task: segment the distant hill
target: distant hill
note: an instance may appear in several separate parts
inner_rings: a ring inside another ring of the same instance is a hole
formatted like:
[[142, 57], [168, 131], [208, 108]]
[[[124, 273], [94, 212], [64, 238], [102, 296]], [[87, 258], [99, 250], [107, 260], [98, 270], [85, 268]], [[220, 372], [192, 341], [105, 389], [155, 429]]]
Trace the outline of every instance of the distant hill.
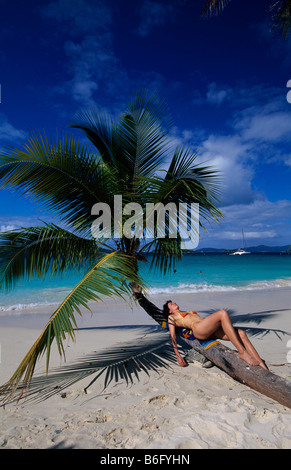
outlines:
[[[290, 250], [290, 245], [280, 246], [274, 246], [261, 245], [257, 246], [247, 247], [246, 246], [245, 251], [248, 251], [252, 253], [276, 253], [283, 252], [287, 250]], [[235, 249], [229, 249], [207, 248], [203, 248], [205, 249], [195, 250], [196, 253], [223, 253], [229, 251], [235, 251]]]
[[272, 252], [274, 253], [279, 252], [283, 252], [289, 249], [290, 249], [290, 245], [280, 246], [274, 246], [261, 245], [254, 247], [250, 247], [246, 249], [246, 251], [257, 252]]

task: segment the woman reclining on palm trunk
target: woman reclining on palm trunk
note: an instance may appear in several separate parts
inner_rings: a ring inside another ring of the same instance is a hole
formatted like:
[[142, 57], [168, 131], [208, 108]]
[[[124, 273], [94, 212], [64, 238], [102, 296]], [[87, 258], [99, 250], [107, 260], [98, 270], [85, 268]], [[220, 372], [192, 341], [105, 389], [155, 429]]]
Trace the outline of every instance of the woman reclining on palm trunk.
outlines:
[[168, 324], [173, 346], [178, 362], [181, 367], [186, 366], [186, 362], [180, 355], [177, 347], [175, 327], [187, 328], [192, 330], [194, 337], [200, 340], [218, 339], [231, 341], [238, 351], [239, 357], [250, 365], [256, 366], [258, 365], [267, 370], [268, 369], [243, 330], [234, 328], [227, 311], [223, 309], [211, 314], [205, 318], [200, 317], [195, 311], [181, 312], [177, 303], [170, 300], [164, 304], [163, 311], [164, 315], [168, 318]]
[[261, 358], [248, 338], [245, 332], [241, 329], [234, 328], [227, 311], [223, 309], [211, 314], [205, 318], [200, 317], [195, 311], [181, 312], [178, 305], [170, 300], [165, 303], [163, 307], [163, 311], [143, 296], [140, 286], [133, 283], [129, 283], [132, 291], [142, 308], [159, 323], [162, 324], [164, 318], [168, 318], [168, 324], [173, 346], [179, 365], [183, 367], [186, 366], [186, 362], [180, 355], [177, 347], [176, 334], [176, 327], [191, 329], [195, 337], [200, 340], [213, 340], [218, 339], [231, 341], [238, 351], [239, 357], [247, 363], [255, 366], [259, 365], [264, 369], [269, 370]]

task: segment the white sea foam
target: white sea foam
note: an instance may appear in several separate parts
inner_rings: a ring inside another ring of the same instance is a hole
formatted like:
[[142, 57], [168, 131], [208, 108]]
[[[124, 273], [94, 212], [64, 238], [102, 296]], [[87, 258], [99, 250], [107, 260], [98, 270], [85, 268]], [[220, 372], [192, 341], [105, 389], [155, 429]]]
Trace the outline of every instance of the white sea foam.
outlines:
[[150, 294], [162, 294], [169, 293], [167, 294], [178, 293], [191, 293], [214, 292], [229, 292], [234, 291], [257, 290], [279, 288], [291, 287], [291, 279], [279, 279], [275, 280], [269, 280], [259, 281], [251, 283], [244, 285], [220, 285], [204, 283], [197, 284], [181, 283], [177, 285], [170, 285], [166, 287], [162, 286], [154, 287], [150, 289]]
[[19, 314], [24, 313], [24, 309], [32, 313], [34, 313], [35, 312], [37, 308], [44, 306], [51, 306], [58, 305], [58, 303], [40, 302], [36, 302], [32, 303], [22, 303], [10, 305], [0, 305], [0, 316], [6, 315], [9, 314]]
[[[226, 292], [245, 291], [269, 289], [287, 288], [291, 286], [291, 278], [287, 279], [265, 280], [242, 285], [223, 285], [206, 283], [180, 283], [176, 285], [160, 286], [156, 286], [149, 289], [149, 295], [166, 294], [172, 295], [177, 293], [199, 293]], [[12, 303], [5, 305], [0, 305], [0, 316], [41, 313], [41, 307], [47, 307], [51, 305], [52, 309], [60, 304], [64, 298], [65, 291], [70, 290], [67, 288], [52, 288], [48, 289], [44, 289], [43, 294], [49, 290], [50, 292], [49, 301], [47, 296], [38, 294], [35, 299], [35, 302]], [[33, 295], [31, 294], [31, 299], [33, 299]], [[61, 297], [57, 296], [62, 293]], [[55, 299], [52, 303], [51, 299]]]
[[[29, 291], [29, 288], [27, 291], [23, 290], [20, 294], [18, 291], [17, 296], [10, 293], [8, 297], [4, 298], [5, 304], [0, 305], [0, 316], [11, 314], [15, 314], [28, 313], [35, 313], [37, 308], [41, 307], [58, 305], [61, 303], [71, 290], [71, 288], [67, 287], [46, 287], [40, 290], [35, 290]], [[18, 298], [21, 301], [17, 303]], [[34, 299], [34, 302], [29, 301]]]

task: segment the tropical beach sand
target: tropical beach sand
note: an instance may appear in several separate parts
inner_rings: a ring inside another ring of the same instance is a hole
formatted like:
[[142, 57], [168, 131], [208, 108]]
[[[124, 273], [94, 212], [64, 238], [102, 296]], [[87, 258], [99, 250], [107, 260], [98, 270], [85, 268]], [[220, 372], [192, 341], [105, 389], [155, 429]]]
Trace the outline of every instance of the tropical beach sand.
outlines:
[[[168, 362], [169, 368], [161, 366], [154, 370], [146, 370], [142, 367], [132, 374], [133, 383], [113, 377], [107, 388], [103, 389], [105, 373], [90, 386], [86, 394], [84, 390], [98, 374], [96, 367], [91, 374], [61, 390], [55, 387], [53, 395], [45, 398], [39, 382], [38, 393], [31, 399], [9, 404], [0, 409], [1, 430], [0, 447], [7, 449], [68, 448], [125, 449], [260, 449], [265, 448], [286, 449], [291, 447], [291, 410], [237, 382], [216, 367], [205, 369], [197, 361], [182, 369], [176, 362]], [[155, 322], [137, 305], [130, 306], [122, 302], [110, 299], [93, 306], [93, 315], [86, 313], [79, 323], [76, 344], [69, 340], [66, 346], [67, 364], [72, 364], [72, 372], [81, 364], [91, 364], [100, 359], [100, 351], [110, 350], [116, 345], [120, 350], [127, 344], [143, 345], [157, 337], [162, 343], [169, 340], [168, 332], [157, 330]], [[245, 327], [280, 330], [291, 333], [290, 288], [281, 289], [173, 295], [181, 309], [196, 309], [202, 316], [221, 308], [228, 309], [235, 325]], [[4, 383], [11, 375], [48, 320], [45, 311], [52, 312], [52, 307], [39, 307], [36, 312], [29, 311], [0, 318], [0, 337], [1, 349], [0, 382]], [[290, 336], [268, 331], [266, 335], [253, 336], [252, 340], [259, 353], [266, 361], [271, 371], [284, 377], [291, 377], [291, 365], [287, 359]], [[50, 367], [61, 371], [64, 363], [54, 349]], [[160, 307], [168, 297], [164, 295], [157, 295], [150, 298]], [[44, 364], [41, 360], [36, 369], [35, 376], [44, 376]], [[55, 386], [61, 383], [64, 374], [60, 373]]]

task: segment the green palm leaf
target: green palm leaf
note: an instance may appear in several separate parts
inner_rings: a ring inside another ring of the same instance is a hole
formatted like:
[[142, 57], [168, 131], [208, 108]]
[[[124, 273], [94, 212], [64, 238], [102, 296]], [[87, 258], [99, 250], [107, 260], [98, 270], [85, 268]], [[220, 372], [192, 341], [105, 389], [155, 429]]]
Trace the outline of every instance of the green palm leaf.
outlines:
[[120, 122], [118, 131], [122, 140], [123, 147], [126, 149], [126, 153], [131, 157], [132, 164], [132, 176], [138, 176], [149, 177], [164, 163], [170, 149], [171, 141], [169, 137], [169, 120], [165, 111], [165, 105], [156, 93], [149, 95], [145, 92], [135, 95], [131, 101], [126, 112]]
[[162, 200], [175, 202], [176, 204], [180, 202], [191, 203], [199, 203], [201, 216], [207, 218], [210, 212], [212, 216], [221, 217], [222, 215], [215, 205], [215, 202], [218, 201], [220, 193], [220, 181], [218, 177], [219, 172], [210, 166], [204, 166], [195, 162], [198, 156], [198, 152], [193, 152], [191, 148], [181, 146], [177, 146], [165, 177], [164, 181], [160, 181], [160, 189], [157, 195]]
[[172, 239], [168, 238], [159, 238], [153, 241], [151, 245], [153, 256], [151, 264], [151, 268], [155, 268], [155, 271], [160, 271], [165, 274], [169, 271], [174, 269], [176, 265], [176, 262], [182, 258], [183, 254], [180, 237]]
[[202, 16], [215, 15], [216, 15], [222, 12], [227, 4], [231, 1], [229, 0], [207, 0], [205, 4], [202, 12]]
[[[291, 25], [291, 0], [278, 0], [270, 4], [270, 10], [273, 14], [271, 20], [272, 24], [271, 25], [272, 29], [278, 30], [281, 34], [283, 38], [287, 39], [288, 37]], [[230, 0], [207, 0], [205, 4], [202, 12], [202, 16], [210, 16], [217, 15], [222, 12]]]
[[[165, 178], [157, 177], [148, 179], [150, 191], [148, 194], [148, 201], [154, 204], [161, 202], [165, 206], [170, 203], [174, 203], [177, 209], [180, 203], [199, 203], [199, 225], [203, 227], [203, 219], [207, 220], [210, 218], [217, 220], [222, 217], [222, 214], [215, 204], [219, 194], [219, 181], [217, 177], [218, 172], [211, 167], [207, 166], [201, 166], [195, 162], [198, 154], [183, 146], [178, 146], [175, 151], [166, 174]], [[157, 238], [157, 219], [152, 235], [153, 240], [147, 245], [147, 249], [153, 251], [153, 256], [151, 266], [165, 273], [169, 270], [173, 270], [177, 261], [181, 259], [183, 253], [182, 251], [183, 243], [178, 229], [177, 238], [171, 238], [167, 236], [164, 238]], [[165, 218], [165, 232], [169, 233], [170, 222], [176, 224], [175, 215], [173, 220], [169, 212]], [[191, 215], [189, 211], [183, 221], [183, 226], [187, 227], [191, 226]]]
[[269, 10], [273, 11], [272, 22], [273, 22], [272, 27], [280, 32], [282, 36], [287, 40], [289, 33], [291, 25], [291, 0], [281, 0], [279, 1], [275, 1]]
[[133, 268], [134, 264], [131, 258], [121, 253], [114, 252], [104, 256], [96, 262], [84, 277], [66, 298], [52, 315], [46, 327], [30, 349], [9, 381], [0, 388], [0, 393], [6, 403], [13, 396], [18, 385], [23, 376], [23, 381], [24, 387], [28, 386], [34, 371], [37, 360], [46, 352], [46, 366], [48, 370], [51, 347], [55, 339], [60, 356], [65, 356], [63, 341], [67, 335], [74, 340], [76, 334], [74, 330], [77, 326], [74, 311], [81, 315], [81, 307], [86, 307], [89, 311], [88, 301], [101, 301], [103, 296], [110, 296], [114, 295], [124, 298], [125, 295], [130, 293], [127, 283], [132, 280], [140, 285], [144, 284], [138, 276], [133, 274], [134, 270]]
[[[139, 381], [141, 373], [149, 376], [152, 371], [158, 373], [160, 368], [169, 368], [172, 363], [176, 362], [176, 357], [166, 332], [155, 328], [149, 327], [142, 330], [142, 337], [137, 339], [92, 353], [80, 358], [74, 363], [69, 363], [55, 369], [51, 369], [49, 374], [36, 376], [32, 380], [28, 390], [26, 391], [25, 396], [26, 403], [29, 401], [35, 401], [39, 402], [47, 399], [56, 394], [60, 393], [67, 388], [80, 381], [93, 375], [94, 376], [84, 389], [85, 393], [95, 382], [100, 383], [102, 377], [104, 378], [103, 387], [103, 391], [109, 386], [112, 381], [117, 382], [123, 381], [127, 384], [134, 384], [135, 380]], [[22, 388], [22, 384], [19, 384], [19, 392]], [[182, 346], [187, 349], [187, 344]]]
[[43, 224], [45, 226], [24, 228], [0, 234], [0, 288], [7, 290], [12, 289], [18, 280], [25, 279], [29, 281], [34, 278], [44, 278], [48, 273], [52, 276], [61, 274], [71, 269], [76, 270], [83, 271], [91, 265], [100, 251], [101, 243], [97, 244], [95, 240], [83, 238], [54, 224]]
[[128, 189], [128, 184], [132, 184], [136, 176], [145, 176], [152, 175], [154, 172], [164, 160], [170, 144], [166, 126], [167, 121], [164, 117], [165, 106], [155, 93], [150, 95], [145, 92], [136, 94], [130, 103], [127, 109], [115, 124], [112, 118], [103, 112], [101, 113], [94, 110], [88, 111], [80, 111], [76, 116], [70, 127], [81, 129], [98, 150], [104, 162], [115, 170], [118, 169], [119, 178], [125, 185], [124, 187]]
[[59, 216], [69, 225], [82, 230], [90, 231], [91, 221], [91, 209], [94, 203], [104, 200], [112, 188], [112, 182], [114, 175], [110, 172], [98, 157], [94, 156], [86, 145], [82, 144], [75, 139], [64, 136], [61, 140], [57, 137], [56, 142], [49, 142], [46, 136], [31, 137], [23, 148], [14, 148], [1, 153], [0, 162], [0, 178], [2, 188], [15, 189], [22, 195], [28, 195], [48, 209]]

